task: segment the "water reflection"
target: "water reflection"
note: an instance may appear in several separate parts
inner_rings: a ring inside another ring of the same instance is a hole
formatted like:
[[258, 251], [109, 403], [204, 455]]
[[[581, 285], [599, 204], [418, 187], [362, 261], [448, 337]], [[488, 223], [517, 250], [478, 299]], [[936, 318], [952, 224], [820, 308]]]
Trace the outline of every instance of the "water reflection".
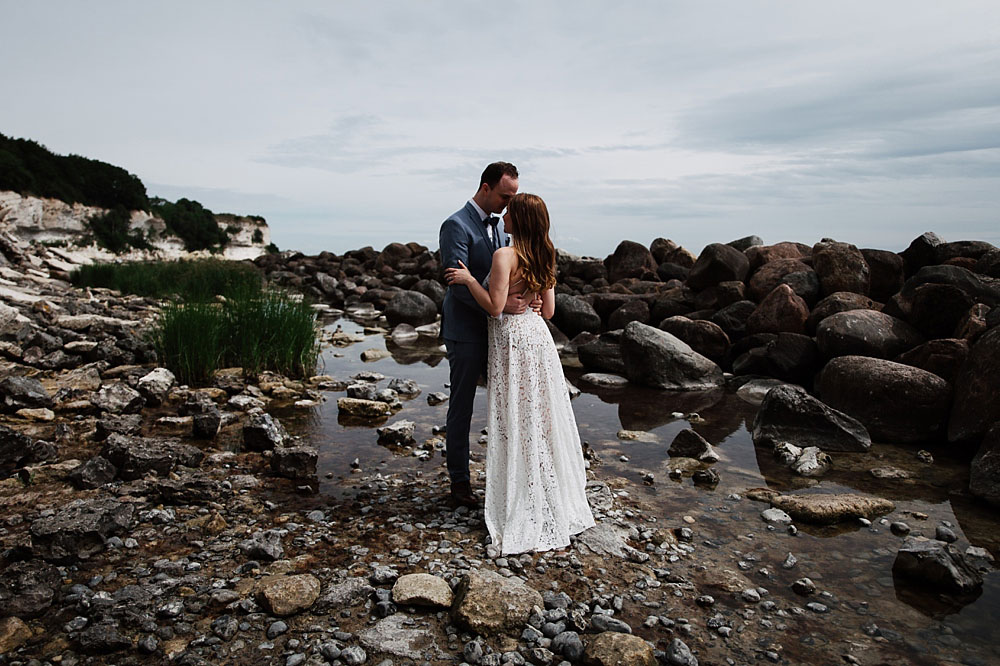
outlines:
[[[947, 523], [959, 537], [959, 551], [971, 543], [1000, 555], [996, 513], [967, 494], [968, 463], [935, 448], [933, 465], [921, 462], [912, 448], [875, 444], [868, 453], [833, 453], [833, 469], [820, 479], [800, 478], [775, 460], [769, 447], [755, 447], [748, 431], [757, 409], [723, 390], [684, 394], [633, 388], [601, 389], [580, 381], [581, 369], [569, 367], [566, 375], [583, 392], [572, 402], [582, 437], [598, 457], [592, 469], [599, 479], [623, 478], [628, 493], [641, 496], [664, 524], [677, 525], [680, 516], [694, 515], [699, 540], [719, 547], [704, 554], [752, 552], [776, 577], [767, 587], [784, 605], [800, 605], [805, 602], [787, 590], [794, 579], [809, 575], [821, 588], [877, 617], [879, 626], [904, 630], [944, 619], [962, 642], [985, 646], [1000, 619], [1000, 581], [988, 575], [982, 594], [961, 598], [922, 591], [921, 585], [892, 577], [892, 563], [901, 541], [878, 519], [870, 529], [855, 521], [832, 526], [799, 525], [796, 537], [768, 529], [759, 516], [766, 504], [727, 499], [756, 486], [787, 492], [849, 492], [887, 497], [898, 505], [888, 520], [906, 520], [915, 533], [933, 538], [936, 526]], [[339, 381], [370, 370], [386, 376], [378, 385], [383, 389], [395, 377], [415, 380], [422, 394], [404, 401], [404, 411], [376, 422], [341, 417], [335, 401], [345, 392], [327, 391], [325, 402], [310, 411], [286, 410], [277, 414], [290, 430], [319, 449], [320, 493], [341, 495], [353, 492], [351, 463], [356, 458], [364, 471], [444, 473], [444, 458], [437, 449], [428, 460], [420, 460], [410, 448], [380, 446], [374, 426], [405, 419], [415, 422], [416, 449], [434, 437], [433, 428], [444, 424], [448, 404], [427, 405], [427, 393], [447, 390], [448, 366], [438, 340], [416, 339], [399, 345], [376, 333], [349, 347], [328, 349], [324, 354], [325, 371]], [[690, 475], [707, 464], [670, 458], [666, 450], [678, 432], [691, 426], [714, 446], [721, 459], [713, 467], [722, 477], [715, 488], [694, 486]], [[471, 432], [479, 432], [485, 425], [485, 392], [478, 388]], [[905, 471], [909, 478], [879, 480], [868, 470], [891, 466]], [[801, 563], [797, 569], [785, 572], [779, 565], [788, 551], [794, 551]], [[360, 354], [367, 349], [388, 350], [390, 356], [364, 363]], [[618, 439], [620, 430], [644, 431], [641, 440]], [[482, 462], [486, 448], [473, 442], [470, 455]], [[362, 333], [363, 326], [341, 319], [345, 332]], [[653, 486], [642, 485], [646, 472], [655, 475]], [[702, 420], [676, 417], [674, 413], [699, 414]], [[682, 466], [681, 478], [670, 479], [669, 472]]]

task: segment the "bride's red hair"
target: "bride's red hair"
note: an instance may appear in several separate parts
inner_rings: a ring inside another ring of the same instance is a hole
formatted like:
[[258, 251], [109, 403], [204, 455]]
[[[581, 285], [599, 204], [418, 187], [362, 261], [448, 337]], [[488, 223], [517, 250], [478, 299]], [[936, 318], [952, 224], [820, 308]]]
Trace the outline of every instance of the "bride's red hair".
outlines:
[[507, 207], [513, 222], [512, 246], [519, 259], [521, 272], [526, 284], [526, 291], [540, 293], [556, 285], [556, 251], [549, 237], [550, 222], [547, 208], [543, 200], [535, 194], [521, 193], [515, 195], [509, 202]]

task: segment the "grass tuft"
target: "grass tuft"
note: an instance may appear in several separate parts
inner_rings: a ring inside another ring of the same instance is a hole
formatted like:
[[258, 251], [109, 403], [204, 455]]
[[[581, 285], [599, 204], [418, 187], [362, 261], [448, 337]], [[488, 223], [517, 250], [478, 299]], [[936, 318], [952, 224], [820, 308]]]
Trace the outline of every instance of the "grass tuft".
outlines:
[[111, 288], [121, 292], [156, 298], [165, 298], [175, 296], [187, 301], [208, 301], [217, 296], [231, 297], [236, 294], [259, 292], [263, 289], [261, 277], [253, 266], [245, 262], [229, 261], [216, 259], [173, 261], [117, 263], [99, 263], [83, 266], [72, 273], [71, 280], [74, 285], [80, 287], [90, 286]]

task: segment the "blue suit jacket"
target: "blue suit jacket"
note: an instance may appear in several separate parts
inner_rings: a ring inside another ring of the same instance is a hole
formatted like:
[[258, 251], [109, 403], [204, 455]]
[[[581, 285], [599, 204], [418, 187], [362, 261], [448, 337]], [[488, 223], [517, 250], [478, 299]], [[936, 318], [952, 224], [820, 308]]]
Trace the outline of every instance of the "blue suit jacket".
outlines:
[[[464, 207], [447, 218], [440, 227], [439, 244], [443, 268], [458, 267], [459, 259], [467, 266], [476, 280], [482, 283], [488, 274], [492, 265], [493, 245], [486, 231], [486, 227], [470, 201]], [[485, 341], [487, 336], [487, 314], [476, 302], [465, 285], [453, 285], [448, 288], [443, 304], [442, 334], [445, 339], [466, 342]], [[509, 245], [509, 240], [503, 229], [503, 222], [499, 219], [497, 228], [501, 246]]]

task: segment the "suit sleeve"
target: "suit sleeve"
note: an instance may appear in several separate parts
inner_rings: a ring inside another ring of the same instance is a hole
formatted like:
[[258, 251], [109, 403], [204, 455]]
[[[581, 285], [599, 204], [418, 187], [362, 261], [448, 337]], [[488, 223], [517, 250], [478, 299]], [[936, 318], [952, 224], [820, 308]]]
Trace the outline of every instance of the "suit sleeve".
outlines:
[[[449, 218], [442, 225], [439, 236], [439, 244], [443, 268], [458, 267], [458, 261], [462, 261], [467, 267], [469, 263], [469, 240], [467, 232], [458, 221]], [[485, 313], [465, 285], [452, 285], [448, 287], [451, 291], [452, 296], [464, 304]]]

